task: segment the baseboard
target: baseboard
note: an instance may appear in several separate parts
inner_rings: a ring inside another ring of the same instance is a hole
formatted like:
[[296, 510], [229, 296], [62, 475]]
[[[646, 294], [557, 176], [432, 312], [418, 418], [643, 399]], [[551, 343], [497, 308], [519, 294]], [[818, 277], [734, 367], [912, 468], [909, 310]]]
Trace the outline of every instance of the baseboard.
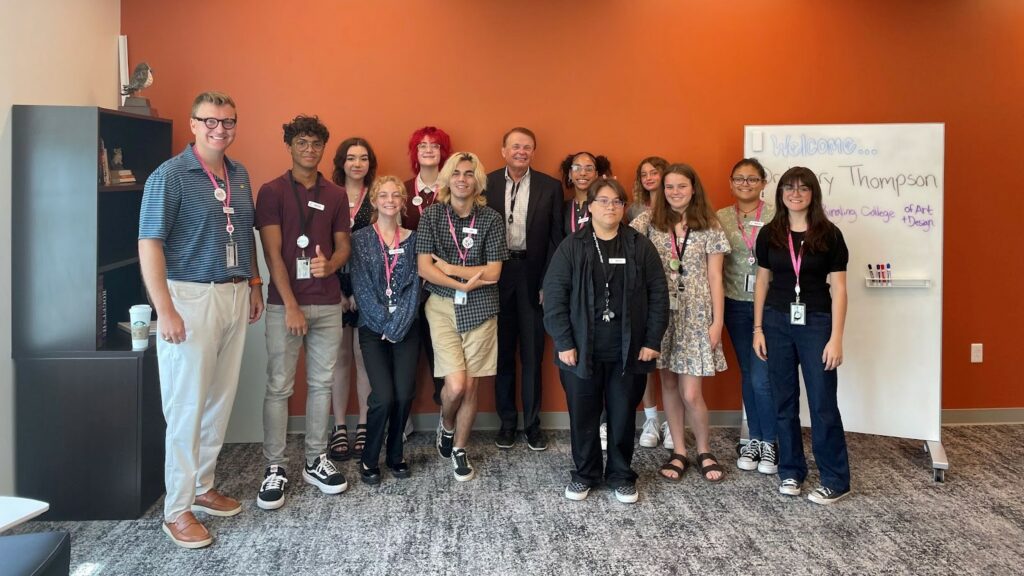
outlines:
[[[714, 427], [736, 427], [740, 426], [742, 414], [739, 410], [709, 411], [710, 425]], [[569, 417], [567, 412], [542, 412], [541, 417], [541, 427], [550, 430], [569, 430]], [[411, 418], [415, 431], [432, 431], [436, 430], [438, 419], [438, 412], [412, 414]], [[490, 412], [477, 414], [474, 430], [498, 430], [500, 426], [500, 421], [496, 413]], [[290, 416], [288, 424], [288, 433], [300, 433], [305, 431], [305, 416]], [[350, 414], [346, 419], [346, 425], [351, 431], [358, 423], [358, 417]], [[641, 427], [644, 422], [644, 415], [643, 411], [637, 411], [637, 427]], [[664, 422], [664, 412], [659, 412], [659, 417]]]
[[1024, 423], [1024, 408], [992, 408], [988, 409], [942, 409], [942, 425], [968, 425], [991, 424], [1015, 424]]

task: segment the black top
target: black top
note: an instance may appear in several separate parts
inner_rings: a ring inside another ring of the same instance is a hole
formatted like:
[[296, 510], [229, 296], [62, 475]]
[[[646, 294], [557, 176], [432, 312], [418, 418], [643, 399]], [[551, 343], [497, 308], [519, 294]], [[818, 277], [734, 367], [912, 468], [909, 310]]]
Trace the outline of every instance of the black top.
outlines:
[[[616, 362], [621, 354], [622, 344], [621, 332], [622, 328], [623, 293], [625, 272], [624, 264], [611, 264], [609, 260], [613, 258], [623, 258], [624, 254], [620, 235], [610, 240], [597, 239], [604, 261], [603, 266], [598, 258], [598, 264], [593, 269], [595, 334], [594, 339], [594, 359], [603, 361]], [[609, 294], [608, 309], [612, 312], [610, 323], [603, 320], [606, 305], [605, 296], [605, 286], [606, 278], [610, 278], [608, 282]]]
[[[826, 233], [827, 243], [827, 251], [814, 253], [803, 250], [800, 273], [800, 301], [805, 303], [808, 312], [831, 312], [831, 300], [830, 287], [827, 281], [830, 272], [846, 271], [849, 258], [849, 253], [841, 231], [830, 223], [831, 233]], [[790, 304], [795, 301], [795, 274], [788, 247], [779, 248], [771, 244], [768, 234], [759, 234], [756, 243], [756, 254], [759, 267], [771, 269], [772, 275], [766, 299], [766, 306], [788, 314]], [[801, 232], [792, 232], [795, 252], [798, 256], [805, 233]]]

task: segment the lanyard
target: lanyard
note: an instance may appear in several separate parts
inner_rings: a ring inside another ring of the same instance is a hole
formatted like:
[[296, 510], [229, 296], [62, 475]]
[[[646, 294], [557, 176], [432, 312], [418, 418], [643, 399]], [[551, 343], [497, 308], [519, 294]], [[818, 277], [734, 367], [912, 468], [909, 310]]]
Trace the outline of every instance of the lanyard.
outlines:
[[677, 270], [682, 267], [682, 257], [684, 256], [690, 232], [690, 229], [684, 223], [684, 232], [683, 245], [681, 250], [678, 248], [679, 244], [677, 235], [675, 233], [675, 226], [673, 225], [671, 232], [672, 242], [672, 246], [671, 246], [673, 259], [670, 262], [670, 269]]
[[[293, 175], [289, 172], [292, 191], [297, 204], [298, 210], [300, 233], [299, 239], [306, 237], [306, 230], [310, 225], [316, 211], [315, 209], [309, 208], [308, 212], [304, 213], [304, 209]], [[318, 179], [315, 185], [314, 197], [313, 202], [319, 204], [320, 188]], [[308, 245], [309, 241], [307, 237], [304, 243]], [[300, 248], [305, 248], [305, 246], [300, 245]]]
[[223, 207], [223, 211], [227, 219], [227, 223], [225, 228], [230, 237], [233, 233], [234, 227], [231, 222], [230, 213], [231, 189], [229, 174], [226, 168], [226, 164], [222, 163], [226, 187], [226, 191], [218, 185], [213, 174], [207, 166], [201, 156], [196, 151], [193, 145], [193, 151], [201, 166], [213, 185], [215, 198], [222, 202]]
[[[751, 233], [748, 240], [740, 212], [739, 205], [734, 205], [736, 214], [737, 226], [744, 242], [748, 248], [749, 256], [749, 264], [755, 264], [754, 248], [757, 232], [756, 227], [751, 226]], [[764, 201], [759, 201], [755, 217], [755, 221], [760, 221], [761, 217], [762, 209], [764, 205]]]
[[418, 212], [421, 216], [425, 207], [429, 207], [432, 202], [428, 203], [424, 194], [428, 191], [430, 191], [432, 199], [436, 199], [436, 192], [430, 187], [425, 185], [421, 190], [418, 185], [419, 179], [418, 176], [413, 186], [415, 192], [411, 203], [417, 208]]
[[[571, 221], [570, 223], [572, 232], [576, 232], [578, 223], [577, 218], [577, 206], [575, 200], [572, 200], [572, 206]], [[582, 206], [586, 206], [587, 204], [585, 201]], [[582, 208], [579, 209], [582, 210]]]
[[[448, 221], [451, 235], [456, 247], [459, 257], [464, 267], [466, 264], [466, 259], [473, 244], [472, 235], [468, 234], [461, 244], [456, 233], [451, 214], [451, 208], [450, 205], [446, 214]], [[475, 228], [476, 216], [476, 210], [474, 206], [473, 211], [473, 216], [468, 228]], [[465, 250], [461, 249], [464, 244], [466, 246]]]
[[798, 253], [794, 249], [794, 245], [792, 231], [788, 235], [788, 248], [795, 275], [795, 286], [796, 302], [800, 302], [800, 271], [802, 260], [802, 248], [803, 242], [801, 239], [801, 244]]
[[355, 223], [355, 219], [361, 209], [367, 193], [367, 187], [364, 186], [361, 191], [357, 201], [354, 206], [350, 206], [350, 208], [354, 208], [354, 212], [350, 212], [350, 217], [353, 224]]
[[[385, 295], [390, 299], [393, 294], [391, 286], [391, 280], [393, 272], [397, 265], [400, 255], [396, 253], [393, 260], [389, 257], [388, 249], [377, 223], [373, 223], [373, 227], [376, 233], [382, 252], [384, 263], [386, 286]], [[400, 241], [400, 227], [396, 226], [393, 242], [393, 248], [398, 249]]]
[[514, 220], [514, 211], [520, 184], [521, 184], [521, 179], [519, 183], [514, 181], [512, 183], [510, 194], [510, 207], [508, 213], [508, 225], [512, 227]]
[[[615, 316], [614, 312], [610, 310], [610, 282], [615, 271], [614, 267], [606, 266], [600, 246], [597, 238], [596, 233], [592, 232], [592, 236], [595, 244], [601, 265], [601, 268], [604, 275], [604, 292], [605, 304], [601, 319], [605, 322], [610, 322]], [[609, 260], [612, 258], [610, 253]]]

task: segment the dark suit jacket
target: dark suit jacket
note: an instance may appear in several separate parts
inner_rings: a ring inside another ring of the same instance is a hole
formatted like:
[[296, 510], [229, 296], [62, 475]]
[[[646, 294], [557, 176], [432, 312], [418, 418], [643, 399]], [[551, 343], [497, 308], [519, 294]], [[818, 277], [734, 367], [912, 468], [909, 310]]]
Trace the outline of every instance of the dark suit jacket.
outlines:
[[[549, 263], [563, 237], [562, 224], [562, 187], [559, 181], [543, 173], [530, 169], [530, 192], [526, 222], [527, 282], [535, 303]], [[485, 195], [488, 205], [499, 213], [506, 222], [508, 217], [505, 201], [505, 167], [488, 174]], [[502, 275], [509, 267], [504, 267]]]

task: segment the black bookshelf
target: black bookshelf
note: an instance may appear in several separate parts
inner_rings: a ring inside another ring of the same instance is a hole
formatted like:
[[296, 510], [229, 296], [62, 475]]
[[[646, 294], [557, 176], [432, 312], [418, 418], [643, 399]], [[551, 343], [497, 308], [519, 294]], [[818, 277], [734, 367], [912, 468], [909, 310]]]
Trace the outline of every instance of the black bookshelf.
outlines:
[[[116, 323], [128, 320], [130, 306], [147, 301], [139, 264], [137, 245], [139, 215], [145, 179], [172, 154], [172, 121], [93, 107], [13, 106], [12, 121], [12, 346], [15, 363], [16, 493], [51, 503], [46, 519], [118, 519], [139, 517], [163, 492], [164, 429], [155, 346], [144, 352], [132, 352], [130, 336], [119, 331]], [[104, 186], [100, 150], [101, 139], [108, 151], [121, 147], [125, 168], [133, 170], [137, 183]]]

